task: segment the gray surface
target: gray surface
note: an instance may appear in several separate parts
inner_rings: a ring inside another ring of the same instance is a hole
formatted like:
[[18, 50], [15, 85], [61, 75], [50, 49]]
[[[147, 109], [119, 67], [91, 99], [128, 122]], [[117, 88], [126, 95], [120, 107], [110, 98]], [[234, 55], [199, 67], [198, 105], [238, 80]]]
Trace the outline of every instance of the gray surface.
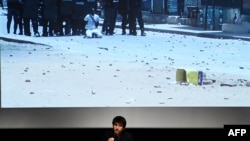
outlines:
[[239, 124], [250, 125], [250, 108], [222, 108], [224, 107], [216, 108], [189, 107], [185, 108], [174, 107], [160, 108], [157, 107], [153, 108], [125, 108], [121, 107], [119, 108], [44, 108], [14, 109], [0, 109], [0, 128], [104, 128], [111, 127], [112, 123], [111, 124], [112, 118], [116, 115], [121, 115], [125, 116], [128, 122], [127, 127], [130, 128], [222, 128], [226, 124]]

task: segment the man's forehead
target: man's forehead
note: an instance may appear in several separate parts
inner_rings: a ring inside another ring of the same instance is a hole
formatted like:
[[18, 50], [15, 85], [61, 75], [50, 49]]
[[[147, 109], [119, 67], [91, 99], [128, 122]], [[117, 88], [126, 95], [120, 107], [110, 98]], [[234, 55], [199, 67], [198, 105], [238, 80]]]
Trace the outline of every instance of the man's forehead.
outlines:
[[123, 125], [123, 123], [121, 122], [114, 122], [114, 125]]

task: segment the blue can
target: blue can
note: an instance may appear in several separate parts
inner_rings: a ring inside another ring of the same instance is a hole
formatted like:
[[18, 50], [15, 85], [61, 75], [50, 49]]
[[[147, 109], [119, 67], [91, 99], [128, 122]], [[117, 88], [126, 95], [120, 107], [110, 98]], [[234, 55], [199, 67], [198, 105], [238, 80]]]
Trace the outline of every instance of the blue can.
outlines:
[[198, 71], [198, 85], [202, 85], [203, 83], [203, 71]]

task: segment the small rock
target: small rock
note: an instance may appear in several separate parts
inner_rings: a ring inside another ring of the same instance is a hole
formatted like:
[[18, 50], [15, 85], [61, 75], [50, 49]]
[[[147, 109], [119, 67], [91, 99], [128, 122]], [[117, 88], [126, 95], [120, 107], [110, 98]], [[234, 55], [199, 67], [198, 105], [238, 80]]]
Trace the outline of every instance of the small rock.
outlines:
[[27, 79], [27, 80], [24, 81], [26, 82], [31, 82], [31, 81]]
[[157, 93], [162, 93], [162, 91], [157, 91]]
[[222, 83], [220, 84], [221, 88], [223, 86], [234, 87], [238, 85], [236, 84], [230, 84]]
[[249, 80], [246, 84], [247, 87], [250, 87], [250, 82]]
[[161, 88], [161, 86], [157, 85], [159, 86], [154, 86], [154, 88]]
[[206, 79], [208, 80], [203, 80], [203, 83], [201, 84], [206, 85], [210, 85], [216, 82], [214, 81], [216, 80]]

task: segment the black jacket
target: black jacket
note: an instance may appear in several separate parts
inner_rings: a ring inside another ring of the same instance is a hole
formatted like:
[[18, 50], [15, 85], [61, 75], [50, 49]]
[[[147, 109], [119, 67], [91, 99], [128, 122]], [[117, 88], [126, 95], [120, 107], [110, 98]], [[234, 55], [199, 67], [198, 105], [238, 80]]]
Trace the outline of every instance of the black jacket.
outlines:
[[60, 0], [60, 15], [65, 16], [72, 16], [73, 9], [74, 3], [74, 1], [72, 0]]
[[129, 9], [129, 0], [119, 0], [118, 5], [118, 12], [122, 14], [123, 13], [127, 13]]
[[38, 18], [38, 12], [39, 0], [23, 0], [23, 9], [24, 7], [23, 11], [24, 9], [23, 14], [23, 18], [29, 18], [34, 19]]
[[44, 19], [53, 20], [53, 19], [57, 19], [57, 10], [58, 12], [57, 7], [57, 0], [43, 0], [42, 11], [42, 15]]
[[143, 4], [142, 0], [128, 0], [130, 1], [129, 4], [130, 11], [137, 12], [142, 10]]
[[7, 5], [8, 9], [17, 9], [18, 10], [20, 5], [18, 0], [7, 0]]
[[120, 137], [121, 138], [119, 138], [115, 136], [113, 131], [106, 131], [104, 135], [103, 136], [103, 137], [102, 141], [107, 141], [110, 137], [114, 137], [115, 139], [115, 141], [134, 141], [133, 136], [130, 132], [124, 131], [122, 133]]
[[106, 9], [111, 8], [115, 8], [115, 2], [114, 4], [113, 0], [103, 0], [103, 8]]
[[75, 19], [82, 20], [86, 14], [85, 7], [85, 2], [86, 4], [85, 0], [74, 0], [73, 9], [72, 14], [72, 18]]

